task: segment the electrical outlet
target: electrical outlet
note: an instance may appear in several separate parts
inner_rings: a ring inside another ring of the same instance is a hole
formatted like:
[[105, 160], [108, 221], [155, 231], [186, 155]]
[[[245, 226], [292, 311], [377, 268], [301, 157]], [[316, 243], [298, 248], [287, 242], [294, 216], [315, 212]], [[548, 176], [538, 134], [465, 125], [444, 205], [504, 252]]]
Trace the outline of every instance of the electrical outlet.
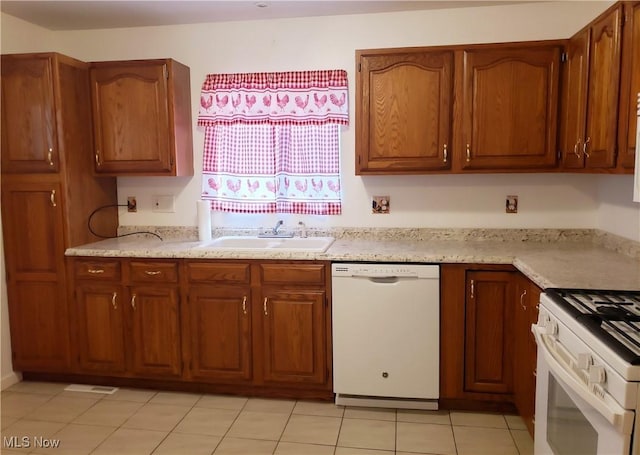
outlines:
[[137, 201], [135, 196], [130, 196], [128, 197], [127, 198], [127, 211], [130, 212], [137, 212]]
[[518, 211], [518, 196], [516, 195], [507, 195], [506, 200], [505, 209], [506, 213], [517, 213]]
[[372, 200], [372, 213], [377, 214], [388, 214], [390, 211], [390, 196], [374, 196]]
[[152, 211], [154, 212], [175, 213], [175, 201], [174, 195], [153, 195], [152, 198]]

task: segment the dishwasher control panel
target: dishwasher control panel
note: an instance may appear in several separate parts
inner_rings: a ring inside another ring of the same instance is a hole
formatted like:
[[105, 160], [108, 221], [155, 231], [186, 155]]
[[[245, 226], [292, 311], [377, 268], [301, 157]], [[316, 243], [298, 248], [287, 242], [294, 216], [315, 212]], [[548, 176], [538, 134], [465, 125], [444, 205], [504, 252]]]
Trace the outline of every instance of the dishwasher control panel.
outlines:
[[332, 264], [332, 277], [390, 277], [439, 278], [439, 265], [409, 264], [379, 264], [358, 263]]

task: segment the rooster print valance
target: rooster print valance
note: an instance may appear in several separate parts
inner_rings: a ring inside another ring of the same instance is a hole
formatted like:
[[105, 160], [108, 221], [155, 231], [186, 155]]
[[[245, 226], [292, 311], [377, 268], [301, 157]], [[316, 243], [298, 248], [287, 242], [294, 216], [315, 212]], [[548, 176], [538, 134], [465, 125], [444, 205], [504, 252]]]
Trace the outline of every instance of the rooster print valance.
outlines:
[[208, 74], [203, 84], [198, 122], [199, 126], [212, 126], [218, 124], [278, 124], [283, 125], [338, 124], [347, 125], [349, 120], [348, 105], [348, 89], [347, 74], [345, 70], [316, 70], [313, 71], [221, 74]]

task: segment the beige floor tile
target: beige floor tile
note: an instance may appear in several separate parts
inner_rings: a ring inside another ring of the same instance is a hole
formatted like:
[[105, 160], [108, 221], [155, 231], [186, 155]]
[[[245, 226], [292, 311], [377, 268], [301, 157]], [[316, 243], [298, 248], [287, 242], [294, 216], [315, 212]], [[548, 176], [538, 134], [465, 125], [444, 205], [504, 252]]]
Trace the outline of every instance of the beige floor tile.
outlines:
[[527, 429], [526, 425], [523, 419], [518, 415], [504, 415], [505, 420], [509, 429], [523, 430]]
[[104, 396], [103, 400], [131, 401], [145, 403], [155, 396], [157, 392], [152, 390], [120, 388], [112, 394], [108, 394]]
[[203, 395], [195, 405], [195, 407], [212, 408], [235, 410], [241, 410], [248, 401], [248, 398], [236, 396], [214, 395]]
[[261, 412], [275, 413], [290, 414], [297, 402], [294, 400], [270, 399], [256, 398], [250, 398], [243, 409], [244, 411]]
[[62, 392], [69, 384], [67, 383], [41, 382], [33, 381], [21, 381], [5, 390], [11, 392], [29, 393], [42, 394], [50, 396], [56, 395]]
[[293, 414], [335, 417], [342, 417], [344, 413], [344, 406], [337, 406], [331, 402], [302, 401], [298, 401], [293, 410]]
[[196, 435], [170, 433], [167, 437], [158, 447], [153, 453], [153, 455], [211, 455], [219, 443], [221, 438], [216, 436]]
[[365, 448], [372, 449], [395, 450], [395, 429], [396, 423], [387, 421], [377, 420], [353, 419], [344, 419], [341, 428], [338, 440], [338, 446], [345, 447]]
[[19, 419], [16, 417], [2, 416], [0, 419], [0, 428], [3, 429], [17, 421]]
[[348, 406], [345, 410], [344, 417], [347, 418], [368, 419], [379, 420], [392, 421], [396, 421], [396, 409], [375, 408], [359, 407], [354, 407]]
[[411, 410], [401, 409], [397, 409], [397, 421], [400, 422], [423, 423], [451, 425], [451, 421], [449, 415], [449, 411], [445, 410], [435, 411]]
[[534, 443], [533, 439], [527, 430], [522, 430], [512, 429], [511, 432], [512, 436], [520, 455], [533, 455]]
[[392, 451], [379, 450], [369, 449], [363, 449], [347, 447], [336, 447], [335, 455], [392, 455], [396, 452]]
[[33, 453], [42, 454], [59, 454], [64, 453], [64, 455], [85, 455], [90, 453], [117, 429], [116, 427], [84, 425], [71, 424], [66, 426], [51, 437], [60, 441], [59, 447], [47, 449], [43, 448], [35, 450]]
[[186, 393], [174, 392], [158, 392], [154, 397], [150, 399], [149, 403], [158, 404], [163, 404], [181, 406], [187, 406], [191, 407], [203, 396], [199, 394]]
[[452, 411], [450, 413], [451, 421], [454, 426], [469, 426], [493, 428], [507, 428], [506, 420], [503, 415], [499, 414], [466, 412], [460, 412]]
[[41, 420], [59, 422], [70, 422], [85, 412], [97, 403], [97, 398], [72, 398], [59, 395], [52, 398], [47, 402], [30, 413], [25, 418], [33, 420]]
[[308, 444], [285, 442], [280, 442], [275, 450], [274, 455], [334, 455], [335, 446]]
[[41, 406], [51, 399], [53, 397], [43, 394], [6, 392], [2, 394], [1, 409], [2, 417], [8, 417], [21, 418], [30, 413], [37, 408]]
[[453, 429], [458, 455], [517, 455], [518, 451], [508, 429], [459, 426], [454, 426]]
[[215, 455], [272, 455], [277, 443], [276, 441], [271, 441], [247, 439], [225, 437], [214, 452]]
[[259, 439], [271, 440], [275, 441], [279, 440], [289, 418], [289, 414], [284, 414], [261, 412], [254, 412], [243, 410], [231, 427], [227, 435], [236, 438]]
[[66, 423], [57, 422], [37, 421], [21, 419], [1, 431], [2, 445], [2, 454], [6, 448], [10, 450], [16, 448], [15, 443], [19, 443], [22, 448], [19, 450], [23, 453], [29, 453], [34, 450], [37, 442], [35, 438], [39, 438], [52, 439], [53, 435], [62, 429]]
[[173, 432], [215, 436], [224, 436], [235, 420], [239, 413], [237, 410], [213, 409], [207, 408], [192, 408], [186, 415], [173, 431]]
[[310, 416], [299, 415], [292, 415], [289, 420], [280, 441], [314, 444], [329, 445], [335, 446], [337, 441], [342, 419], [338, 417]]
[[187, 406], [180, 406], [157, 404], [148, 403], [144, 405], [121, 426], [124, 428], [146, 430], [171, 431], [183, 418], [187, 414], [191, 408]]
[[167, 432], [159, 431], [141, 430], [120, 428], [107, 438], [91, 455], [146, 455], [151, 454], [154, 450], [163, 440], [167, 436]]
[[120, 426], [130, 417], [144, 405], [142, 403], [127, 401], [113, 401], [101, 400], [73, 421], [73, 423], [95, 425], [116, 426]]
[[456, 448], [451, 427], [437, 424], [410, 423], [406, 422], [398, 422], [397, 427], [397, 435], [396, 450], [410, 452], [436, 454], [456, 454]]

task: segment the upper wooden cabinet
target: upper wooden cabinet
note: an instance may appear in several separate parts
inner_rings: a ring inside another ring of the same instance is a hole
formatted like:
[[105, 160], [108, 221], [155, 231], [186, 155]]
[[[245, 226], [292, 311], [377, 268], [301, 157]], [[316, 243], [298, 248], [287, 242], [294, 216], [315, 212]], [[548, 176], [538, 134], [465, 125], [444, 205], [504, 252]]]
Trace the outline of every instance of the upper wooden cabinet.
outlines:
[[616, 157], [621, 38], [622, 22], [622, 5], [608, 11], [580, 32], [570, 39], [565, 51], [566, 58], [563, 68], [563, 98], [561, 103], [560, 130], [560, 152], [562, 156], [562, 168], [567, 169], [589, 168], [594, 169], [615, 167]]
[[622, 47], [621, 79], [620, 94], [620, 107], [618, 135], [618, 167], [625, 172], [633, 172], [635, 157], [637, 119], [637, 103], [640, 92], [640, 2], [624, 2], [623, 16], [624, 24]]
[[95, 169], [97, 173], [108, 175], [169, 175], [174, 176], [193, 175], [193, 163], [189, 68], [171, 59], [158, 60], [102, 62], [92, 63], [90, 71], [95, 150]]
[[475, 169], [505, 170], [550, 168], [556, 165], [556, 135], [560, 50], [558, 45], [523, 45], [516, 47], [483, 47], [462, 51], [462, 107], [460, 115], [461, 139], [460, 150], [456, 150], [462, 170]]
[[3, 55], [1, 60], [2, 90], [1, 106], [2, 152], [2, 173], [58, 173], [60, 148], [58, 141], [58, 124], [56, 118], [56, 98], [58, 103], [65, 102], [55, 92], [59, 90], [59, 86], [56, 82], [58, 70], [57, 65], [58, 59], [63, 57], [53, 54], [39, 54], [35, 55]]
[[417, 172], [451, 168], [451, 121], [453, 93], [453, 51], [427, 51], [417, 48], [393, 50], [376, 50], [356, 51], [357, 72], [356, 127], [356, 174], [371, 174], [397, 172]]

